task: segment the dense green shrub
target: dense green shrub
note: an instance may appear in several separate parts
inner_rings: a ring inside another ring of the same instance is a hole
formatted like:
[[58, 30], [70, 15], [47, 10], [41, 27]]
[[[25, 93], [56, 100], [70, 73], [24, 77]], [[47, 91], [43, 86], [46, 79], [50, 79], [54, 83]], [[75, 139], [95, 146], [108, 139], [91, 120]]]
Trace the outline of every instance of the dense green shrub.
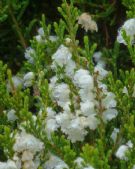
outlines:
[[[135, 169], [135, 141], [134, 137], [135, 131], [135, 63], [135, 50], [134, 41], [135, 36], [134, 1], [128, 1], [124, 0], [120, 1], [111, 1], [103, 0], [99, 5], [99, 1], [85, 0], [73, 0], [69, 1], [63, 0], [61, 7], [56, 1], [54, 5], [59, 6], [56, 18], [49, 14], [49, 8], [46, 15], [40, 15], [45, 12], [39, 10], [44, 8], [43, 4], [48, 4], [47, 1], [40, 4], [36, 1], [31, 2], [27, 0], [19, 1], [14, 1], [2, 0], [0, 4], [1, 10], [0, 15], [0, 19], [2, 31], [1, 42], [1, 52], [4, 61], [0, 61], [0, 165], [0, 169], [79, 169]], [[8, 34], [4, 28], [8, 28], [12, 34], [14, 29], [14, 35], [7, 43]], [[29, 9], [39, 12], [36, 14], [29, 14]], [[15, 42], [11, 51], [9, 41]], [[16, 59], [18, 54], [22, 59]], [[26, 14], [30, 15], [24, 20]], [[7, 48], [4, 50], [5, 44], [7, 44]], [[19, 70], [14, 70], [17, 66]], [[40, 16], [41, 21], [37, 20]], [[4, 55], [8, 56], [7, 60]], [[35, 37], [31, 38], [32, 34]]]

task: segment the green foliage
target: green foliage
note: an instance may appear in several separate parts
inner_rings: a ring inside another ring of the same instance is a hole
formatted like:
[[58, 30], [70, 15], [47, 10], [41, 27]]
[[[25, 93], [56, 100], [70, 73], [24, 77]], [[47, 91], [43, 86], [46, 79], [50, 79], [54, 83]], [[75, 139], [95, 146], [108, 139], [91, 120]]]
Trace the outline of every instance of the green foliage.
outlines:
[[[13, 149], [14, 139], [14, 134], [13, 132], [11, 136], [11, 130], [8, 126], [0, 125], [0, 151], [1, 149], [5, 152], [1, 152], [0, 160], [6, 160], [4, 159], [6, 156], [6, 159], [11, 158], [12, 158], [12, 157], [14, 153], [12, 147]], [[1, 134], [2, 129], [3, 131]]]
[[127, 11], [126, 11], [128, 18], [134, 18], [135, 16], [135, 0], [122, 0], [123, 5], [127, 8]]
[[[111, 153], [109, 153], [105, 155], [104, 153], [105, 153], [104, 151], [103, 144], [101, 140], [97, 140], [97, 141], [96, 145], [92, 146], [88, 144], [84, 145], [82, 149], [84, 151], [81, 154], [81, 155], [84, 159], [86, 162], [87, 163], [92, 164], [92, 166], [94, 166], [96, 168], [100, 168], [104, 169], [102, 168], [110, 169], [110, 167], [108, 163], [108, 158], [110, 154]], [[101, 149], [100, 150], [100, 151], [97, 150]]]

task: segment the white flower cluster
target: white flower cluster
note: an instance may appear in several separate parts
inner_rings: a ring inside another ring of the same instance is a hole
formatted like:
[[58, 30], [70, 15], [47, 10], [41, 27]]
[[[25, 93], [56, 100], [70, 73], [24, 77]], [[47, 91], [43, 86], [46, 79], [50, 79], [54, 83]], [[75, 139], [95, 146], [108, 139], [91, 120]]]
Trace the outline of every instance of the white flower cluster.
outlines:
[[[52, 108], [47, 109], [46, 129], [49, 136], [50, 137], [49, 133], [55, 131], [59, 128], [61, 128], [61, 131], [66, 134], [68, 138], [73, 142], [79, 141], [83, 141], [88, 132], [88, 129], [95, 130], [100, 122], [98, 117], [98, 113], [96, 107], [99, 107], [98, 102], [96, 98], [96, 94], [94, 84], [94, 79], [92, 75], [90, 75], [89, 71], [82, 68], [76, 70], [76, 64], [72, 59], [72, 55], [68, 48], [63, 45], [61, 45], [56, 52], [52, 57], [53, 61], [52, 66], [53, 70], [57, 72], [57, 70], [60, 66], [64, 70], [63, 74], [69, 78], [76, 91], [78, 94], [74, 93], [70, 85], [64, 82], [58, 83], [59, 77], [55, 76], [51, 78], [49, 86], [50, 88], [52, 101], [53, 101], [61, 108], [61, 112], [54, 112]], [[111, 120], [117, 116], [117, 110], [115, 109], [116, 105], [115, 96], [113, 93], [107, 91], [107, 88], [105, 84], [102, 84], [100, 80], [107, 75], [107, 71], [98, 63], [95, 68], [95, 73], [99, 74], [98, 75], [98, 85], [101, 90], [104, 97], [102, 101], [102, 106], [105, 108], [102, 114], [102, 118], [105, 123]], [[71, 108], [72, 105], [74, 108], [74, 112]], [[71, 94], [73, 95], [71, 99]]]
[[29, 63], [33, 64], [34, 62], [34, 58], [36, 55], [36, 53], [34, 49], [30, 47], [28, 47], [25, 52], [24, 56], [27, 60]]
[[28, 134], [24, 131], [22, 131], [22, 132], [16, 135], [16, 141], [13, 147], [13, 149], [15, 153], [13, 159], [17, 167], [17, 169], [22, 169], [20, 168], [29, 169], [37, 169], [39, 167], [40, 163], [40, 155], [44, 147], [43, 143], [38, 139], [33, 136], [34, 135]]
[[65, 74], [69, 77], [71, 77], [69, 78], [73, 77], [75, 68], [76, 68], [76, 64], [75, 63], [72, 59], [72, 55], [69, 50], [68, 48], [63, 45], [61, 45], [56, 52], [52, 57], [53, 61], [52, 66], [53, 70], [54, 68], [56, 71], [58, 66], [62, 68], [64, 68]]
[[[45, 33], [43, 28], [42, 27], [38, 29], [38, 35], [35, 36], [36, 40], [40, 43], [45, 43], [47, 40], [45, 36]], [[58, 39], [57, 36], [55, 36], [51, 35], [50, 37], [49, 35], [49, 40], [52, 42], [58, 41], [56, 40]]]
[[[48, 39], [51, 43], [52, 42], [54, 42], [58, 40], [58, 37], [56, 36], [52, 36], [54, 35], [49, 36], [47, 40], [46, 36], [45, 38], [45, 33], [42, 27], [38, 29], [38, 35], [35, 36], [36, 41], [39, 43], [46, 43]], [[35, 61], [33, 60], [37, 59], [35, 48], [34, 50], [32, 47], [28, 47], [26, 50], [24, 55], [25, 59], [27, 59], [28, 62], [32, 64], [34, 64]]]
[[18, 169], [14, 161], [10, 160], [6, 161], [8, 162], [0, 162], [0, 169]]
[[51, 153], [49, 160], [47, 161], [46, 162], [44, 166], [44, 169], [69, 169], [68, 165], [62, 160], [58, 157], [52, 154]]
[[126, 45], [128, 44], [126, 42], [122, 35], [122, 31], [123, 29], [126, 33], [126, 35], [130, 37], [130, 43], [133, 44], [135, 39], [134, 40], [135, 32], [135, 18], [131, 18], [133, 19], [130, 19], [126, 21], [125, 22], [118, 32], [117, 41], [120, 43], [122, 43]]
[[[16, 90], [18, 87], [22, 88], [23, 86], [23, 88], [27, 87], [31, 87], [32, 86], [34, 82], [35, 76], [33, 72], [29, 72], [23, 75], [25, 76], [22, 78], [18, 76], [17, 75], [12, 77], [13, 88], [14, 87]], [[12, 87], [9, 81], [8, 80], [7, 86], [7, 90], [10, 92], [12, 89]]]

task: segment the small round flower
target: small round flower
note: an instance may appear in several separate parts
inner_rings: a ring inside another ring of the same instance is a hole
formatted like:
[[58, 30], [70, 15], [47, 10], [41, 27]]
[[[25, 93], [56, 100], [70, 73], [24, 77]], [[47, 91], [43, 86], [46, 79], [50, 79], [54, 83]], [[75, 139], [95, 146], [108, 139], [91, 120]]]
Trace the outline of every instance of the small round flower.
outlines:
[[18, 117], [14, 114], [17, 112], [13, 109], [12, 109], [8, 111], [7, 114], [8, 121], [15, 121]]
[[82, 25], [82, 29], [83, 27], [87, 33], [88, 30], [90, 30], [91, 32], [96, 31], [97, 33], [98, 29], [96, 22], [93, 20], [92, 20], [91, 16], [87, 13], [82, 13], [78, 18], [78, 24]]

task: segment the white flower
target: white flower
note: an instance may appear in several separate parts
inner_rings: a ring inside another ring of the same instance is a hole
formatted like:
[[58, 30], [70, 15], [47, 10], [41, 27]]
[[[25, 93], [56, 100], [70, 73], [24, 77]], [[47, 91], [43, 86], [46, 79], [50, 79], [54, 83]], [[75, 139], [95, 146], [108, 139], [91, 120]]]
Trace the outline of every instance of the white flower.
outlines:
[[88, 120], [84, 117], [82, 117], [84, 118], [75, 116], [71, 113], [63, 112], [65, 113], [60, 113], [56, 116], [56, 120], [57, 122], [60, 126], [63, 133], [64, 132], [67, 136], [68, 134], [68, 139], [69, 139], [73, 142], [79, 141], [83, 141], [85, 136], [87, 133], [87, 131], [85, 131], [85, 127], [87, 127], [86, 124], [88, 125], [88, 123], [87, 123], [83, 120]]
[[65, 105], [65, 104], [69, 103], [70, 105], [69, 101], [70, 101], [69, 97], [70, 91], [68, 85], [64, 83], [60, 83], [62, 84], [57, 84], [52, 91], [52, 96], [54, 100], [56, 100], [59, 106], [64, 107]]
[[44, 41], [41, 36], [42, 35], [36, 35], [35, 38], [37, 41], [37, 42], [41, 43], [45, 42]]
[[119, 129], [118, 128], [114, 128], [114, 129], [111, 135], [112, 140], [115, 142], [117, 138], [118, 132], [119, 134]]
[[44, 36], [44, 31], [42, 27], [38, 29], [38, 33], [40, 36]]
[[106, 96], [103, 100], [103, 106], [108, 109], [111, 108], [117, 107], [116, 106], [115, 94], [111, 92], [107, 92], [106, 95]]
[[76, 163], [79, 168], [82, 167], [82, 163], [84, 163], [84, 159], [80, 157], [79, 157], [74, 161], [75, 165]]
[[98, 73], [98, 79], [101, 80], [107, 76], [108, 72], [109, 71], [107, 71], [99, 64], [97, 64], [94, 69], [94, 72], [97, 73]]
[[73, 41], [69, 38], [66, 38], [65, 41], [66, 45], [68, 45]]
[[92, 166], [88, 165], [86, 166], [88, 167], [83, 167], [84, 162], [85, 163], [83, 158], [79, 157], [73, 162], [76, 164], [77, 164], [77, 169], [79, 168], [80, 169], [94, 169]]
[[15, 121], [18, 117], [14, 114], [17, 112], [13, 109], [12, 109], [8, 111], [7, 114], [8, 121]]
[[56, 85], [58, 80], [57, 76], [53, 76], [50, 80], [49, 87], [51, 91]]
[[[38, 29], [38, 35], [35, 37], [38, 42], [46, 42], [44, 30], [42, 27]], [[58, 37], [56, 36], [51, 35], [50, 37], [49, 35], [49, 40], [52, 42], [54, 42], [58, 40]], [[43, 39], [44, 37], [44, 41]]]
[[25, 58], [29, 61], [28, 62], [33, 64], [34, 63], [34, 59], [35, 55], [36, 55], [35, 50], [30, 47], [28, 47], [25, 52], [25, 56], [24, 54]]
[[59, 126], [56, 121], [55, 119], [47, 119], [46, 122], [46, 130], [49, 138], [51, 133], [52, 132], [56, 131]]
[[28, 72], [28, 73], [24, 75], [24, 81], [29, 81], [34, 79], [34, 73], [32, 72]]
[[94, 94], [91, 90], [90, 88], [83, 88], [85, 89], [80, 89], [79, 92], [80, 97], [82, 101], [82, 102], [86, 102], [87, 100], [92, 101], [94, 101]]
[[130, 19], [126, 21], [125, 22], [123, 26], [122, 26], [118, 32], [117, 41], [120, 43], [122, 43], [126, 45], [126, 43], [124, 39], [123, 40], [122, 31], [124, 29], [126, 33], [126, 35], [130, 37], [131, 44], [132, 44], [134, 40], [135, 30], [135, 18], [131, 18], [133, 19]]
[[128, 95], [128, 90], [126, 86], [125, 85], [122, 92], [127, 95]]
[[93, 54], [93, 57], [96, 63], [99, 62], [100, 58], [101, 60], [102, 52], [100, 51], [96, 52]]
[[86, 88], [93, 89], [93, 84], [94, 86], [93, 81], [93, 77], [89, 75], [89, 71], [84, 69], [79, 69], [79, 70], [75, 72], [74, 79], [74, 83], [77, 87], [82, 88]]
[[18, 169], [14, 161], [10, 160], [6, 161], [8, 162], [0, 162], [0, 169]]
[[92, 31], [90, 32], [96, 31], [97, 33], [98, 29], [96, 22], [93, 20], [92, 19], [90, 15], [86, 13], [81, 14], [78, 18], [78, 24], [81, 24], [82, 25], [82, 29], [83, 27], [87, 33], [88, 30]]
[[106, 122], [111, 120], [117, 116], [118, 115], [118, 111], [115, 109], [108, 109], [104, 111], [103, 114], [103, 121]]
[[48, 161], [46, 161], [45, 165], [45, 169], [69, 169], [68, 165], [58, 157], [53, 155], [50, 155], [50, 157]]
[[102, 58], [102, 52], [98, 51], [97, 53], [96, 51], [93, 55], [94, 60], [96, 63], [97, 64], [104, 68], [105, 66], [105, 62]]
[[72, 55], [68, 48], [63, 45], [62, 44], [54, 54], [53, 53], [52, 59], [54, 60], [53, 65], [56, 65], [57, 67], [57, 65], [61, 67], [62, 67], [67, 64], [70, 59], [71, 59]]
[[47, 107], [47, 118], [50, 118], [48, 119], [53, 118], [54, 118], [56, 114], [56, 113], [51, 107]]
[[121, 145], [117, 151], [116, 153], [116, 157], [123, 160], [127, 160], [127, 157], [125, 155], [126, 151], [127, 153], [128, 147], [127, 145]]
[[34, 135], [28, 134], [25, 132], [21, 132], [21, 133], [16, 135], [16, 141], [13, 147], [14, 151], [17, 152], [22, 152], [26, 150], [28, 150], [32, 152], [33, 153], [40, 152], [44, 147], [43, 141], [42, 143], [39, 139], [38, 139], [33, 136]]
[[73, 60], [69, 60], [66, 65], [65, 70], [66, 75], [71, 78], [73, 78], [75, 67], [76, 69], [76, 65], [74, 61]]
[[49, 40], [52, 42], [54, 42], [58, 40], [58, 37], [53, 35], [51, 35], [50, 37], [49, 35]]
[[134, 165], [132, 169], [135, 169], [135, 165]]
[[98, 82], [98, 87], [103, 90], [101, 91], [106, 94], [108, 93], [107, 88], [108, 87], [104, 84], [100, 82]]
[[132, 142], [130, 141], [128, 141], [126, 145], [121, 145], [118, 149], [116, 153], [116, 157], [122, 160], [128, 160], [127, 156], [126, 158], [126, 153], [129, 149], [130, 148], [134, 147], [133, 146]]
[[70, 139], [72, 143], [75, 143], [77, 141], [83, 141], [85, 136], [87, 133], [87, 131], [83, 128], [85, 127], [81, 120], [82, 119], [78, 117], [74, 117], [76, 118], [72, 119], [66, 128], [64, 132], [64, 133], [68, 135], [68, 139]]
[[[22, 87], [23, 84], [23, 80], [19, 77], [17, 76], [13, 76], [12, 79], [13, 86], [16, 90], [18, 87]], [[7, 90], [10, 92], [12, 88], [10, 82], [8, 80], [7, 86]]]
[[26, 87], [30, 87], [33, 83], [35, 76], [33, 72], [29, 72], [25, 74], [23, 79], [24, 81], [24, 86]]
[[66, 131], [68, 126], [70, 122], [73, 118], [73, 115], [70, 113], [65, 112], [63, 113], [58, 113], [60, 114], [56, 115], [56, 119], [57, 123], [61, 126], [61, 129], [64, 133]]
[[126, 144], [129, 148], [133, 148], [133, 144], [130, 139]]
[[86, 100], [88, 101], [84, 102], [81, 102], [80, 104], [81, 110], [83, 115], [88, 116], [91, 114], [95, 114], [94, 106], [95, 106], [93, 102], [91, 101]]
[[99, 121], [95, 116], [95, 114], [92, 114], [87, 117], [81, 116], [79, 117], [80, 123], [83, 129], [84, 128], [88, 128], [92, 130], [95, 130], [97, 127], [99, 123]]
[[13, 157], [13, 161], [14, 160], [17, 167], [17, 169], [21, 169], [22, 163], [21, 158], [19, 158], [17, 153], [15, 153]]
[[99, 123], [99, 121], [95, 116], [95, 114], [92, 114], [87, 117], [88, 126], [91, 130], [95, 130], [97, 127]]

